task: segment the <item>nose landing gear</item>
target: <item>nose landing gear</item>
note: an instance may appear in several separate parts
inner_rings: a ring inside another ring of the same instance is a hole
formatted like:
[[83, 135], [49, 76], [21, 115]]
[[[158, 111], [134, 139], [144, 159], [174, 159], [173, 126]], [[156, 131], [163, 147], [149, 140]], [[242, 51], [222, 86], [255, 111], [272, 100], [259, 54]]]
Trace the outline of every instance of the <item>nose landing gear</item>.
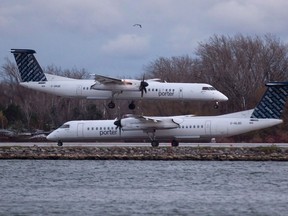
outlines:
[[57, 143], [58, 146], [63, 146], [63, 143], [60, 139]]
[[219, 102], [217, 100], [216, 102], [213, 107], [215, 108], [213, 109], [218, 109], [219, 107]]

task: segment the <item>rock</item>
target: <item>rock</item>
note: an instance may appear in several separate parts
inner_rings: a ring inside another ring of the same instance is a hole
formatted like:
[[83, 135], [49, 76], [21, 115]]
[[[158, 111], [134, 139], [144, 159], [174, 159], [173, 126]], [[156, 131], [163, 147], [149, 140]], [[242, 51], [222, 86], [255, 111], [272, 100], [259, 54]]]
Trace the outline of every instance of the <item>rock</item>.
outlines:
[[38, 146], [26, 147], [20, 147], [0, 147], [0, 159], [61, 159], [80, 160], [84, 159], [97, 160], [222, 160], [248, 160], [265, 161], [263, 160], [284, 161], [288, 161], [288, 150], [285, 148], [275, 147], [266, 147], [242, 148], [200, 147], [179, 147], [175, 148], [167, 147], [159, 147], [155, 148], [149, 147], [42, 147]]

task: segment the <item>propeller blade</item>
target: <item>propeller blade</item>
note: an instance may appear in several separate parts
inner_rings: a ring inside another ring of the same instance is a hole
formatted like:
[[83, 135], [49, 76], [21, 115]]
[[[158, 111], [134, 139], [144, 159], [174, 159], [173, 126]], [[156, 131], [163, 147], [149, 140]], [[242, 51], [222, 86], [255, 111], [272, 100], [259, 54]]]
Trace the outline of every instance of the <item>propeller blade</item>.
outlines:
[[141, 82], [140, 83], [139, 89], [141, 92], [141, 97], [143, 97], [143, 94], [144, 92], [147, 93], [147, 91], [146, 87], [149, 85], [145, 80], [144, 75], [143, 78]]
[[121, 119], [114, 121], [114, 125], [116, 126], [116, 129], [119, 129], [119, 133], [121, 137], [122, 124], [121, 126]]

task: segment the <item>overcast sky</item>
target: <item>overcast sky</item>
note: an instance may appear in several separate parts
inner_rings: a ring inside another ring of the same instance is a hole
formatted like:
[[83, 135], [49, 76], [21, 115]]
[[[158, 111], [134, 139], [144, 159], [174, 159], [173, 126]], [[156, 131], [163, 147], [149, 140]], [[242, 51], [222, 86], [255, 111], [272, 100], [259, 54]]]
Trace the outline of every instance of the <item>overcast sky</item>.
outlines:
[[[232, 36], [239, 33], [245, 35], [257, 35], [261, 36], [268, 33], [274, 34], [284, 42], [288, 43], [288, 0], [282, 0], [140, 0], [12, 0], [1, 0], [0, 7], [0, 62], [2, 66], [6, 57], [14, 62], [13, 55], [8, 51], [12, 48], [28, 48], [37, 50], [36, 56], [41, 66], [55, 65], [63, 69], [84, 68], [90, 73], [95, 73], [110, 76], [134, 78], [142, 74], [146, 65], [160, 57], [167, 57], [187, 55], [193, 56], [198, 43], [207, 41], [213, 34]], [[133, 25], [137, 23], [141, 24], [142, 28]]]

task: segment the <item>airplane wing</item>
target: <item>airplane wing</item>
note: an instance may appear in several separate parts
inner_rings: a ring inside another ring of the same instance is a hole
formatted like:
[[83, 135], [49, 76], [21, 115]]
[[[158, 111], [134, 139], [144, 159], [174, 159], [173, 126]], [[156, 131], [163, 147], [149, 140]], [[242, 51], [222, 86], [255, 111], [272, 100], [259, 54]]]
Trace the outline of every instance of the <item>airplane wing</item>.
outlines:
[[95, 74], [97, 75], [95, 75], [95, 80], [102, 84], [110, 84], [125, 85], [129, 83], [125, 82], [125, 80], [121, 79], [113, 78], [100, 75]]
[[[89, 87], [92, 89], [99, 90], [113, 91], [112, 92], [116, 93], [124, 91], [142, 91], [141, 87], [140, 89], [142, 83], [138, 80], [126, 79], [120, 79], [109, 77], [104, 76], [100, 75], [95, 75], [95, 79], [96, 83]], [[143, 90], [145, 90], [144, 88], [147, 86], [145, 86], [144, 85]]]
[[125, 118], [120, 120], [121, 127], [123, 131], [128, 130], [138, 130], [149, 131], [165, 129], [170, 129], [177, 128], [179, 127], [179, 123], [172, 118], [170, 117], [157, 117], [137, 116], [131, 116], [127, 118]]
[[146, 80], [148, 81], [151, 82], [162, 82], [160, 78], [155, 78], [151, 79]]

